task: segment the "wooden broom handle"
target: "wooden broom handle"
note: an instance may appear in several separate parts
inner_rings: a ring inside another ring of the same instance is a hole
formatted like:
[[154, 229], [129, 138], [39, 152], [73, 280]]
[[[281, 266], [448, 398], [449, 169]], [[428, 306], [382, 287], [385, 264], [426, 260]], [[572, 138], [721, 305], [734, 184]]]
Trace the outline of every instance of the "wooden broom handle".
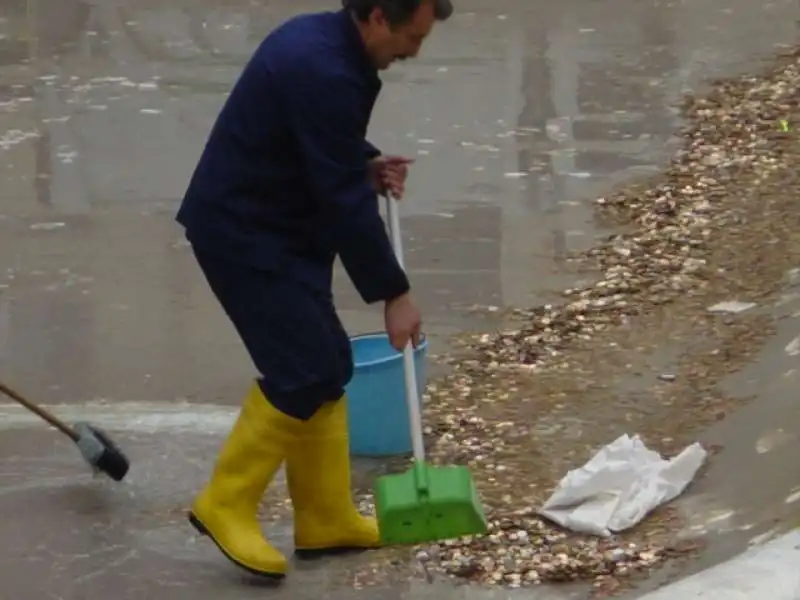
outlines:
[[78, 440], [79, 436], [72, 428], [49, 412], [28, 400], [0, 381], [0, 392], [1, 392], [41, 418], [74, 441]]

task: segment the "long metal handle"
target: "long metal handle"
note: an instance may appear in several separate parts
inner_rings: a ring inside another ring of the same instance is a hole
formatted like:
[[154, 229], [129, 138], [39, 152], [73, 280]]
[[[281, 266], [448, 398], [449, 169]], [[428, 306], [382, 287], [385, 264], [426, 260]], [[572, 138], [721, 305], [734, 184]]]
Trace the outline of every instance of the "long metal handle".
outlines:
[[73, 441], [77, 441], [79, 437], [77, 433], [69, 426], [49, 412], [23, 397], [23, 396], [1, 382], [0, 383], [0, 392], [12, 399], [41, 418], [52, 426], [71, 438]]
[[[425, 454], [420, 405], [414, 356], [414, 350], [410, 341], [404, 349], [404, 370], [405, 388], [411, 433], [414, 459], [418, 462], [424, 462]], [[387, 194], [386, 202], [389, 225], [394, 250], [399, 263], [405, 270], [403, 247], [399, 215], [396, 200]]]

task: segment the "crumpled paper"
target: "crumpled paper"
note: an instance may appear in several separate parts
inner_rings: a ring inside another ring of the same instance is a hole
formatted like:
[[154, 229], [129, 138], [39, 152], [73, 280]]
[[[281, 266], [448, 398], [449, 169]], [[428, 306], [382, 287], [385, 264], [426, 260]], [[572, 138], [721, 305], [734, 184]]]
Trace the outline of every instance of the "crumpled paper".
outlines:
[[683, 492], [705, 461], [708, 452], [698, 443], [692, 444], [670, 460], [663, 459], [660, 454], [647, 448], [638, 435], [631, 437], [625, 434], [603, 448], [582, 467], [569, 471], [552, 495], [539, 511], [540, 515], [572, 531], [605, 537], [628, 529], [639, 523], [655, 508], [672, 500]]

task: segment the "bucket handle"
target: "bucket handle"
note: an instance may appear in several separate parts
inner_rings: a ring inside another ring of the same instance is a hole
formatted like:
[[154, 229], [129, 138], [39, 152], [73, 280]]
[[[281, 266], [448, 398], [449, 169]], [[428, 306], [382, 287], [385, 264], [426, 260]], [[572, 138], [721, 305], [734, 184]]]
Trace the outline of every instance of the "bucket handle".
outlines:
[[[355, 334], [351, 336], [351, 339], [354, 340], [359, 338], [375, 336], [385, 336], [386, 332], [382, 330], [374, 330]], [[420, 345], [426, 341], [426, 337], [424, 333], [420, 333]]]

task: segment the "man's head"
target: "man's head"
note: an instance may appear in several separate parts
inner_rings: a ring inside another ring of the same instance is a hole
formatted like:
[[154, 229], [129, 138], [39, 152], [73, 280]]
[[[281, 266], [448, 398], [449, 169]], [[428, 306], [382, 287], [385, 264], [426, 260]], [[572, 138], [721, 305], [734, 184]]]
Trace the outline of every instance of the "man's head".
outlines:
[[342, 5], [351, 12], [360, 30], [368, 53], [376, 68], [385, 70], [392, 62], [416, 56], [436, 21], [443, 21], [449, 18], [454, 10], [451, 0], [343, 0]]

